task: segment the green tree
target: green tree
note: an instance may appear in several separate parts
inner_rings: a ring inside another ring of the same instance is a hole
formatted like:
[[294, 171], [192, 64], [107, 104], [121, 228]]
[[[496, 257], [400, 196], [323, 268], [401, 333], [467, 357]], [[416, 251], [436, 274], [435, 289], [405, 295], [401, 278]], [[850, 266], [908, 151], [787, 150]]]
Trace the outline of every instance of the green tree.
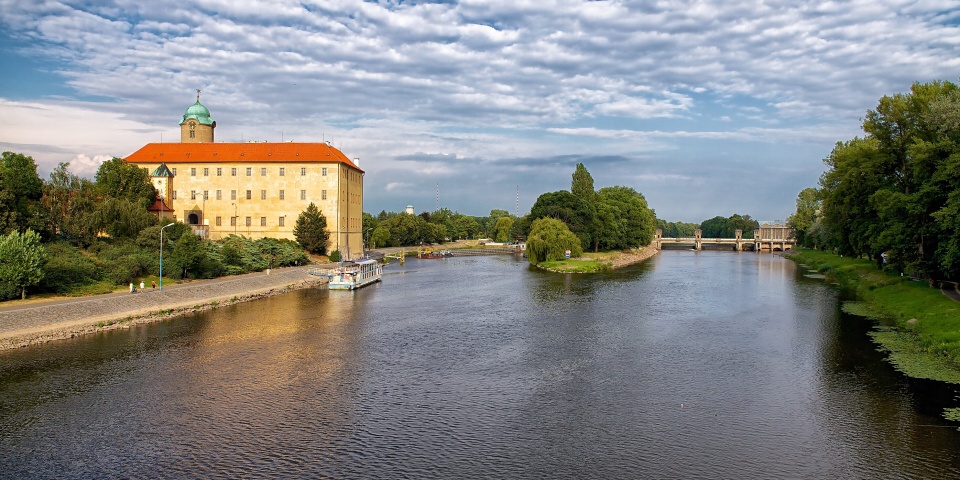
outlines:
[[329, 232], [327, 232], [327, 222], [324, 216], [312, 201], [307, 207], [307, 209], [299, 215], [294, 228], [294, 236], [299, 244], [307, 251], [316, 254], [322, 255], [326, 253], [327, 245], [329, 241]]
[[733, 231], [730, 226], [729, 219], [721, 216], [717, 216], [701, 222], [700, 227], [703, 238], [733, 238]]
[[568, 229], [580, 238], [583, 248], [589, 248], [592, 244], [592, 234], [590, 230], [595, 214], [595, 208], [591, 209], [585, 201], [569, 192], [561, 190], [556, 192], [550, 192], [540, 195], [532, 207], [529, 215], [531, 222], [541, 218], [553, 218], [561, 221], [568, 225]]
[[391, 233], [388, 226], [381, 224], [371, 233], [370, 248], [373, 248], [390, 246]]
[[812, 234], [812, 230], [814, 226], [819, 220], [821, 204], [819, 192], [816, 188], [805, 188], [797, 196], [795, 213], [789, 216], [786, 223], [795, 229], [797, 241], [801, 246], [811, 247], [817, 244], [816, 239]]
[[497, 220], [494, 229], [494, 233], [493, 237], [496, 242], [506, 242], [511, 239], [510, 234], [514, 221], [510, 216], [500, 216]]
[[24, 231], [30, 228], [36, 231], [45, 231], [44, 211], [41, 207], [40, 200], [43, 193], [43, 182], [37, 173], [37, 167], [32, 157], [10, 152], [3, 152], [0, 167], [0, 234], [5, 234], [15, 230]]
[[572, 258], [582, 256], [583, 251], [580, 240], [577, 236], [570, 231], [566, 224], [559, 220], [551, 218], [542, 218], [534, 221], [528, 238], [526, 251], [529, 262], [533, 265], [546, 261], [556, 261], [565, 259], [565, 250], [570, 250]]
[[97, 191], [101, 196], [127, 200], [140, 208], [145, 209], [155, 201], [158, 195], [146, 169], [129, 164], [122, 159], [114, 157], [110, 160], [103, 162], [95, 175], [95, 183]]
[[46, 251], [41, 242], [40, 236], [31, 228], [22, 234], [18, 231], [11, 232], [0, 240], [0, 287], [0, 291], [9, 292], [19, 290], [21, 299], [26, 299], [26, 288], [39, 284], [44, 277], [43, 267], [46, 260]]
[[611, 233], [600, 235], [600, 246], [605, 249], [622, 249], [647, 245], [652, 241], [655, 228], [655, 217], [642, 194], [629, 187], [619, 186], [601, 188], [598, 193], [599, 202], [605, 210], [604, 215], [600, 216], [602, 225], [607, 225], [603, 231]]
[[571, 187], [571, 194], [582, 202], [585, 213], [583, 217], [582, 231], [576, 232], [581, 239], [586, 241], [584, 248], [592, 245], [595, 251], [599, 250], [600, 240], [600, 231], [603, 227], [601, 222], [601, 218], [598, 214], [598, 201], [597, 194], [594, 188], [594, 180], [590, 174], [582, 163], [578, 163], [572, 176]]
[[196, 235], [191, 233], [182, 235], [175, 242], [170, 257], [170, 262], [175, 268], [171, 268], [171, 272], [175, 272], [177, 278], [198, 277], [202, 270], [206, 257], [206, 250], [203, 239]]

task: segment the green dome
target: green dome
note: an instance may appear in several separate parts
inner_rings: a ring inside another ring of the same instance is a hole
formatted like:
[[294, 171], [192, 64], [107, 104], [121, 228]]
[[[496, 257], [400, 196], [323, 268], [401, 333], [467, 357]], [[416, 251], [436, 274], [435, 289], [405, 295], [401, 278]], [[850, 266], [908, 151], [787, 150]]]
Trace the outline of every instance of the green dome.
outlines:
[[200, 124], [207, 125], [211, 125], [214, 123], [210, 116], [209, 110], [201, 104], [198, 99], [196, 103], [188, 107], [183, 117], [181, 124], [185, 122], [189, 119], [196, 119]]

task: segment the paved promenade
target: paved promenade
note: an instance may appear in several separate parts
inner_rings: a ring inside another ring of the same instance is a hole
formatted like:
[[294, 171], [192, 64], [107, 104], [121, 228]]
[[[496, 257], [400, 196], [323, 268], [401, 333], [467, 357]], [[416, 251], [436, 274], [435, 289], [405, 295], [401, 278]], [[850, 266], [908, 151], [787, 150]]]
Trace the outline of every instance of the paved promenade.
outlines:
[[161, 311], [183, 312], [192, 310], [197, 306], [209, 306], [213, 302], [223, 305], [283, 291], [318, 285], [326, 282], [326, 278], [308, 274], [311, 269], [324, 268], [323, 264], [274, 269], [270, 273], [260, 272], [214, 279], [193, 281], [175, 285], [165, 285], [163, 291], [147, 287], [143, 292], [132, 294], [128, 292], [36, 302], [17, 306], [0, 307], [0, 349], [13, 348], [110, 328], [153, 320], [164, 315]]

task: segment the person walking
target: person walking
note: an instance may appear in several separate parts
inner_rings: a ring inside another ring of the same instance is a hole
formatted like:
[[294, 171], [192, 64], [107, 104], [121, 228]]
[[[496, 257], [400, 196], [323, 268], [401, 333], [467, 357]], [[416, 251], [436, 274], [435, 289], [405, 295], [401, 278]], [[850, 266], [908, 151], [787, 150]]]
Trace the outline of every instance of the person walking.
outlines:
[[131, 295], [133, 292], [134, 294], [134, 283], [131, 282], [129, 287]]
[[146, 289], [145, 288], [145, 283], [142, 281], [141, 281], [139, 286], [140, 290]]
[[156, 287], [156, 283], [155, 281], [151, 281], [152, 288], [155, 289]]

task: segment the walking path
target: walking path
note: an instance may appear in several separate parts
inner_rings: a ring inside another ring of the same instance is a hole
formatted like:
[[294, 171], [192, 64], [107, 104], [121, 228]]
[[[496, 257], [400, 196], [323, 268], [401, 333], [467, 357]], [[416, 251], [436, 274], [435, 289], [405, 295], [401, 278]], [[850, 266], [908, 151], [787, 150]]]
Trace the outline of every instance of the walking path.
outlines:
[[164, 287], [163, 291], [149, 288], [135, 295], [127, 292], [35, 302], [23, 305], [0, 307], [0, 349], [14, 348], [97, 331], [151, 321], [173, 314], [240, 302], [268, 295], [325, 283], [327, 278], [308, 274], [309, 270], [324, 267], [312, 265], [277, 269], [271, 271], [188, 282]]
[[959, 302], [960, 302], [960, 282], [954, 282], [952, 288], [947, 286], [948, 282], [943, 282], [941, 285], [941, 290], [947, 297]]

